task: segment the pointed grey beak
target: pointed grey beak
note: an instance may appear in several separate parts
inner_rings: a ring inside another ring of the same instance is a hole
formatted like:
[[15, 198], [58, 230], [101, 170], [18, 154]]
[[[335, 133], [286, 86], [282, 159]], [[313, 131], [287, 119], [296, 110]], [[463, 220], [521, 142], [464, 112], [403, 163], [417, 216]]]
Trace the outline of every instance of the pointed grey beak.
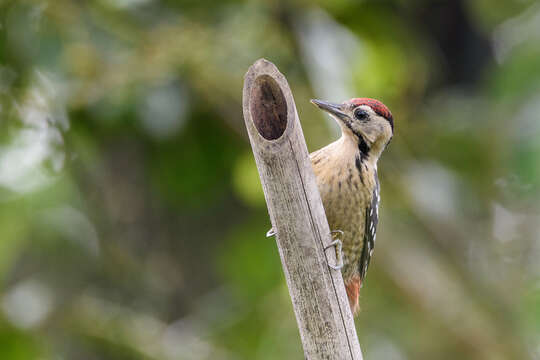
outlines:
[[343, 105], [341, 104], [337, 104], [324, 101], [315, 99], [311, 99], [311, 103], [315, 105], [319, 108], [333, 115], [341, 120], [345, 120], [345, 118], [348, 118], [348, 115], [343, 112], [342, 109]]

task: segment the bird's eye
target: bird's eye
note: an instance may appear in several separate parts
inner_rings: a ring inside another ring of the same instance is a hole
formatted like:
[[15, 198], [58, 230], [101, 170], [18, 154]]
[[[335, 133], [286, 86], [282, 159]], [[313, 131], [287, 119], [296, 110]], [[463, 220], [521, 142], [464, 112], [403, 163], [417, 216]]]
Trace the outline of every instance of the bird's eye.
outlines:
[[367, 119], [369, 115], [368, 115], [367, 111], [366, 111], [362, 109], [356, 109], [354, 112], [354, 116], [359, 120], [363, 120]]

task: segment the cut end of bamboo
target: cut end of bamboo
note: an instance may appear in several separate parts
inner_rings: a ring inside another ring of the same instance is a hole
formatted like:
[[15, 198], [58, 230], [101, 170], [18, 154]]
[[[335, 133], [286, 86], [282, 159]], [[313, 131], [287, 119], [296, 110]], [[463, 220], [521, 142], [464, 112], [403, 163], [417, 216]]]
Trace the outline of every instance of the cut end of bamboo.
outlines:
[[267, 75], [261, 75], [256, 78], [251, 91], [251, 97], [250, 110], [252, 118], [259, 134], [267, 140], [276, 140], [282, 136], [287, 126], [287, 103], [282, 91], [276, 81], [271, 77]]

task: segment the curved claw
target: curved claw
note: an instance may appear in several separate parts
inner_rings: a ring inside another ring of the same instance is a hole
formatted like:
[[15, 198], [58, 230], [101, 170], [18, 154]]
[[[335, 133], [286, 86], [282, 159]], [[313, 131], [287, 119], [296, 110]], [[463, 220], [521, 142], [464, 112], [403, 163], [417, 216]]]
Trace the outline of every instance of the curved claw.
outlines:
[[268, 232], [267, 230], [266, 236], [267, 238], [270, 237], [274, 236], [276, 234], [274, 229], [272, 227]]
[[[340, 239], [336, 239], [329, 244], [329, 245], [324, 248], [325, 252], [328, 248], [335, 247], [336, 247], [336, 252], [337, 264], [335, 265], [328, 264], [329, 267], [335, 270], [340, 270], [343, 268], [344, 264], [343, 260], [342, 243]], [[332, 230], [331, 233], [333, 235], [338, 233], [341, 235], [345, 234], [344, 233], [344, 232], [340, 230]]]

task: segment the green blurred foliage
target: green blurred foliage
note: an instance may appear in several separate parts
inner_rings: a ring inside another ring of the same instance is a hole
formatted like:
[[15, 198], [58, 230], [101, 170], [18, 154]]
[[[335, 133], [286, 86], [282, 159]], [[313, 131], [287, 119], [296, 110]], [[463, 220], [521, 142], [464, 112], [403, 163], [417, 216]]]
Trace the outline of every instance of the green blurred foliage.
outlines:
[[357, 328], [365, 359], [540, 359], [540, 265], [540, 206], [540, 8], [536, 1], [342, 0], [177, 1], [173, 0], [0, 0], [0, 359], [301, 359], [302, 349], [275, 242], [264, 237], [270, 226], [261, 187], [242, 119], [241, 98], [244, 72], [258, 58], [265, 57], [277, 65], [291, 84], [309, 150], [323, 146], [338, 137], [337, 126], [307, 102], [314, 97], [335, 101], [358, 96], [379, 98], [393, 110], [397, 132], [379, 164], [382, 192], [381, 218], [375, 255], [362, 293]]

